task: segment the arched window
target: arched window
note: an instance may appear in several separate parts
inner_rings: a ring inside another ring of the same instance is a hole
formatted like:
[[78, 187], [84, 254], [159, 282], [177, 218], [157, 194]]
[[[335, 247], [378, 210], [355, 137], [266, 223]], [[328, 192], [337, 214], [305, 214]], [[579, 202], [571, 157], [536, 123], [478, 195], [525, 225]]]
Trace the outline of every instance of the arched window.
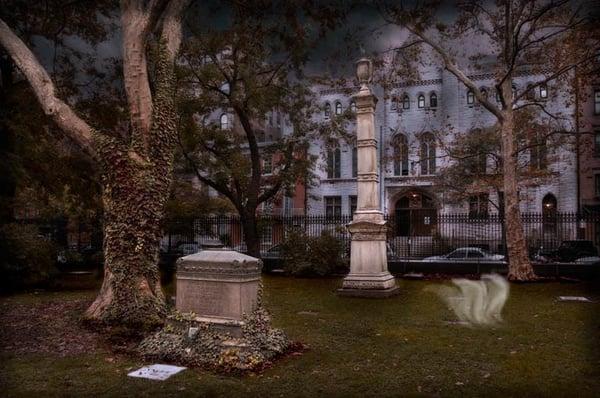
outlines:
[[228, 130], [230, 127], [228, 115], [224, 113], [220, 117], [220, 126], [221, 130]]
[[399, 134], [394, 137], [393, 142], [393, 146], [394, 176], [406, 176], [409, 174], [408, 147], [406, 135]]
[[408, 95], [406, 93], [403, 97], [402, 102], [402, 108], [405, 109], [405, 110], [410, 108], [410, 99]]
[[535, 98], [535, 91], [532, 84], [528, 84], [527, 86], [527, 90], [526, 95], [527, 99], [532, 100], [536, 99]]
[[436, 93], [435, 92], [430, 94], [430, 107], [432, 108], [436, 108], [438, 104], [437, 97]]
[[543, 227], [544, 232], [552, 232], [556, 230], [557, 216], [557, 202], [556, 197], [552, 194], [548, 194], [543, 197], [542, 203]]
[[420, 164], [421, 168], [421, 175], [427, 175], [434, 174], [436, 170], [436, 148], [435, 139], [431, 133], [424, 133], [421, 138]]
[[271, 175], [273, 170], [273, 166], [272, 157], [269, 155], [268, 155], [263, 159], [262, 170], [262, 174], [265, 175]]
[[418, 108], [424, 108], [425, 106], [425, 96], [422, 94], [421, 93], [418, 97]]
[[539, 88], [539, 95], [541, 99], [547, 99], [548, 97], [548, 93], [546, 85], [540, 85]]
[[467, 104], [471, 105], [474, 104], [475, 100], [474, 94], [472, 90], [468, 90], [467, 95]]
[[330, 103], [326, 102], [324, 108], [324, 116], [325, 118], [329, 118], [331, 114], [331, 107]]
[[355, 145], [352, 149], [352, 177], [355, 178], [357, 177], [357, 171], [358, 166], [357, 155], [357, 148]]
[[341, 174], [340, 149], [341, 148], [337, 147], [329, 150], [327, 154], [327, 178], [331, 179], [336, 178], [340, 178]]
[[391, 101], [391, 107], [390, 107], [392, 111], [396, 111], [398, 108], [398, 102], [396, 97], [393, 97]]
[[356, 103], [355, 101], [351, 101], [350, 104], [350, 109], [352, 113], [356, 113]]
[[342, 105], [339, 101], [335, 103], [335, 114], [337, 115], [341, 115], [342, 113]]
[[488, 92], [486, 88], [485, 87], [481, 87], [480, 90], [481, 93], [483, 98], [486, 99], [488, 99]]

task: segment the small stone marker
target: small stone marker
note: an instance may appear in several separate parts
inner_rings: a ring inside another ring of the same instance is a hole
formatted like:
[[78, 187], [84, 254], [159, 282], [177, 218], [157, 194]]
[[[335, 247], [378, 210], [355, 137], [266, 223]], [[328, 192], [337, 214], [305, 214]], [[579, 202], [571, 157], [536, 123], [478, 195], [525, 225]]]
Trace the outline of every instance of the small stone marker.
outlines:
[[163, 381], [180, 372], [186, 369], [186, 367], [181, 367], [170, 365], [158, 364], [154, 364], [154, 365], [143, 367], [128, 374], [129, 377], [143, 378], [153, 380], [158, 380]]
[[181, 312], [193, 312], [196, 316], [196, 321], [210, 324], [214, 328], [224, 330], [234, 335], [240, 335], [243, 315], [251, 313], [257, 301], [262, 264], [260, 260], [222, 246], [218, 241], [209, 245], [203, 245], [203, 251], [180, 258], [177, 262], [176, 285], [176, 308]]
[[591, 300], [586, 297], [580, 296], [559, 296], [558, 299], [559, 301], [566, 302], [570, 301], [579, 302], [592, 302]]

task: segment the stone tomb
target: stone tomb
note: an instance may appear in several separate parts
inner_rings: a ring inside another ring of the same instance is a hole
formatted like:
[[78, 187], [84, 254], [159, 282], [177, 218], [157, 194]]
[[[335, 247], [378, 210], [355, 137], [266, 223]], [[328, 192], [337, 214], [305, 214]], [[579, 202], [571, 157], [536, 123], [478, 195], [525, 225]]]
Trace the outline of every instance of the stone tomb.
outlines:
[[240, 335], [244, 314], [250, 314], [257, 302], [262, 264], [260, 260], [240, 253], [227, 248], [213, 247], [197, 253], [180, 258], [177, 262], [176, 285], [176, 308], [181, 312], [193, 312], [196, 316], [196, 321], [207, 323], [218, 329], [227, 331], [235, 335]]

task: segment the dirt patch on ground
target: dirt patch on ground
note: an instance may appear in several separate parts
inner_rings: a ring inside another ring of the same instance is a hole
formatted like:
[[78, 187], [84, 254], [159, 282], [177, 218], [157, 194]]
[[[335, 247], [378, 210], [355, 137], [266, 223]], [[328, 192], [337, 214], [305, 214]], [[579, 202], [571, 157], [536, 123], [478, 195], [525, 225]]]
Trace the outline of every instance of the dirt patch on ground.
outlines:
[[100, 343], [99, 334], [81, 325], [80, 318], [91, 302], [91, 298], [83, 298], [45, 301], [41, 296], [39, 301], [21, 304], [12, 300], [0, 299], [0, 351], [14, 354], [23, 353], [51, 353], [61, 356], [67, 356], [93, 352], [97, 349]]

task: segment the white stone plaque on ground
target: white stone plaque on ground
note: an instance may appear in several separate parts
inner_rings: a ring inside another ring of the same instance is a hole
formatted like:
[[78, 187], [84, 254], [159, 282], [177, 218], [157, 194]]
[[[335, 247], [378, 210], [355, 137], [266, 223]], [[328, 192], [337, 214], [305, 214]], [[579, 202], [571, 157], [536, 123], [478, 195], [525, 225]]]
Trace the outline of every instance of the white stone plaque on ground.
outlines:
[[586, 297], [580, 296], [560, 296], [558, 297], [559, 301], [566, 301], [585, 302], [591, 302], [591, 300]]
[[187, 368], [169, 365], [159, 364], [155, 364], [149, 366], [143, 367], [139, 369], [129, 373], [128, 376], [133, 377], [144, 378], [154, 380], [158, 380], [163, 381]]

